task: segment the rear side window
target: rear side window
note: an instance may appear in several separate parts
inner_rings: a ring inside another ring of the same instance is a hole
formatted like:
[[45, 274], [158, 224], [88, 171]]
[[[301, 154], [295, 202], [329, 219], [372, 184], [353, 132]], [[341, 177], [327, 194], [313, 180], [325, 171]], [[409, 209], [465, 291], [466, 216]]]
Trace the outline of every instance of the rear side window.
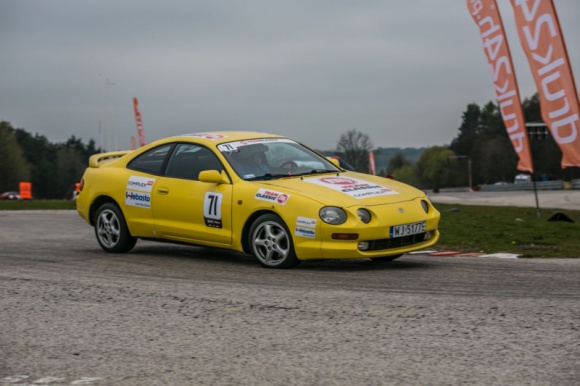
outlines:
[[152, 149], [140, 155], [131, 161], [127, 166], [128, 169], [134, 170], [157, 175], [160, 175], [166, 158], [172, 148], [173, 144], [167, 144]]

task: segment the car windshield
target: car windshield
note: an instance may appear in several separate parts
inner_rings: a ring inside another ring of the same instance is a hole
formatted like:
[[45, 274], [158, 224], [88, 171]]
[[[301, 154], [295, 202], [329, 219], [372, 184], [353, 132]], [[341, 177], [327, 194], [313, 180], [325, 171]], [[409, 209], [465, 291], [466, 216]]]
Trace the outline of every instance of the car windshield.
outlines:
[[269, 179], [318, 173], [334, 173], [342, 171], [328, 160], [302, 145], [289, 139], [283, 138], [263, 138], [219, 144], [218, 149], [224, 156], [238, 175], [245, 180]]

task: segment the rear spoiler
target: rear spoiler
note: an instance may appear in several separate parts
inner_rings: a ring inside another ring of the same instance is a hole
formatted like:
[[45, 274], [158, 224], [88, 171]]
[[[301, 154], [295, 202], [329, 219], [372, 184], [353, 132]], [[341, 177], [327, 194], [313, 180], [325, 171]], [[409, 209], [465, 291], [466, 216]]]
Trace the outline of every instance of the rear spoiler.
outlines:
[[131, 150], [127, 150], [123, 151], [119, 151], [102, 153], [92, 155], [89, 159], [89, 167], [94, 168], [98, 168], [104, 163], [123, 156], [131, 152]]

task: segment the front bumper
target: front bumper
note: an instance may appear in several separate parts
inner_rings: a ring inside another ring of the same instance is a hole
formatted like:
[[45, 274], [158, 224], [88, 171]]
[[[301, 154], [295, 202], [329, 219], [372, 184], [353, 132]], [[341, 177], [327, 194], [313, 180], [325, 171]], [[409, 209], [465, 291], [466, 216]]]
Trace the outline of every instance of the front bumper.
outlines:
[[[299, 237], [294, 238], [298, 258], [302, 260], [327, 259], [371, 258], [398, 255], [430, 247], [436, 244], [440, 235], [438, 229], [440, 214], [430, 203], [427, 213], [421, 206], [421, 198], [395, 204], [389, 204], [366, 207], [372, 214], [372, 220], [367, 224], [363, 224], [356, 215], [356, 207], [347, 209], [348, 219], [344, 224], [334, 226], [322, 223], [317, 230], [315, 239], [305, 241]], [[400, 237], [389, 237], [391, 226], [398, 225], [411, 224], [425, 220], [424, 232]], [[344, 238], [336, 237], [337, 234], [344, 235]], [[364, 241], [364, 248], [358, 245]]]

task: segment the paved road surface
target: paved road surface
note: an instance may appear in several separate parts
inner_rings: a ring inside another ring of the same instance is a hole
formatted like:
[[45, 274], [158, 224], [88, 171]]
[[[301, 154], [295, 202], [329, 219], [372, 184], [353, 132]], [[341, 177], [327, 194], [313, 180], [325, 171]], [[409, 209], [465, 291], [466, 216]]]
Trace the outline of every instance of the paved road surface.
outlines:
[[580, 259], [544, 260], [409, 256], [388, 264], [356, 261], [306, 263], [293, 270], [269, 270], [259, 267], [251, 258], [232, 253], [140, 241], [132, 254], [114, 255], [101, 252], [90, 228], [73, 211], [0, 213], [0, 385], [80, 385], [474, 385], [580, 385]]
[[[442, 203], [472, 205], [513, 206], [536, 207], [536, 199], [533, 191], [515, 191], [493, 192], [447, 192], [443, 191], [439, 193], [430, 193], [429, 198], [435, 203]], [[556, 191], [538, 191], [538, 201], [540, 209], [545, 208], [552, 208], [568, 210], [580, 210], [580, 190], [558, 190]]]

